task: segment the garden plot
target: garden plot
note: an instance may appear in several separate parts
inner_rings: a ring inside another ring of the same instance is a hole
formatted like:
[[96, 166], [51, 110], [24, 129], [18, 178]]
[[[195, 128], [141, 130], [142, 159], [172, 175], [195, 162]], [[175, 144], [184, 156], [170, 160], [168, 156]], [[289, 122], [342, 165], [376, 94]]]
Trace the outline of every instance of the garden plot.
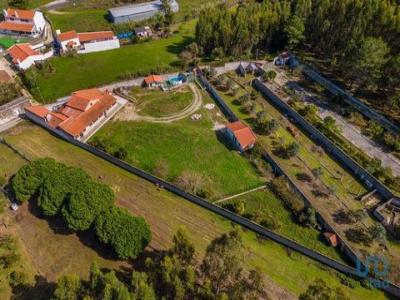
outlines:
[[[275, 123], [269, 135], [263, 134], [259, 135], [259, 143], [263, 145], [268, 154], [273, 158], [307, 197], [315, 208], [338, 232], [351, 246], [361, 254], [385, 253], [395, 266], [400, 260], [400, 254], [399, 247], [393, 243], [380, 224], [365, 211], [364, 206], [358, 199], [367, 192], [363, 186], [319, 147], [293, 125], [277, 110], [260, 95], [256, 94], [248, 84], [234, 91], [220, 91], [220, 95], [225, 99], [235, 113], [253, 127], [257, 133], [261, 133], [257, 125], [257, 113], [263, 111], [262, 115], [268, 120]], [[396, 280], [399, 270], [397, 266], [392, 269], [392, 279]], [[228, 77], [236, 82], [236, 74], [232, 73]], [[247, 95], [247, 100], [243, 102], [243, 95]]]

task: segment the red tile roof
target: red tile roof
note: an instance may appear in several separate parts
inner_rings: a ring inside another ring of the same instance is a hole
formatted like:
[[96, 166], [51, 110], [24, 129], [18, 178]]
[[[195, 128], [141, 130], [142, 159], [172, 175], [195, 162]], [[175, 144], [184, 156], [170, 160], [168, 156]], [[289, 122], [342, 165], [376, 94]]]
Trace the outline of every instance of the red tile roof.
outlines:
[[[52, 127], [60, 129], [74, 137], [78, 137], [86, 128], [96, 121], [109, 109], [116, 103], [116, 99], [111, 95], [106, 92], [103, 92], [97, 89], [88, 89], [90, 90], [85, 90], [74, 92], [69, 100], [64, 107], [55, 112], [52, 112], [42, 106], [32, 106], [26, 107], [26, 110], [46, 120], [47, 124]], [[88, 104], [95, 99], [92, 106], [87, 107], [86, 104]], [[72, 101], [72, 106], [80, 107], [77, 109], [70, 107]], [[82, 101], [82, 105], [78, 103]]]
[[332, 247], [337, 247], [339, 243], [337, 235], [333, 233], [329, 232], [325, 232], [324, 235], [325, 237]]
[[144, 80], [146, 84], [157, 83], [161, 83], [162, 81], [162, 80], [161, 76], [157, 75], [151, 75], [147, 77]]
[[81, 111], [85, 111], [88, 107], [89, 103], [94, 100], [97, 100], [104, 96], [106, 93], [101, 91], [97, 89], [85, 89], [87, 90], [82, 90], [72, 93], [70, 100], [68, 101], [66, 105], [71, 108], [76, 109]]
[[6, 12], [8, 17], [13, 17], [21, 19], [32, 20], [33, 20], [35, 13], [35, 11], [33, 10], [25, 10], [10, 8], [8, 8]]
[[30, 56], [40, 55], [39, 54], [39, 53], [31, 48], [31, 45], [27, 43], [22, 43], [24, 44], [16, 44], [11, 47], [7, 50], [11, 57], [12, 57], [13, 63], [18, 63], [18, 59], [21, 62], [28, 58]]
[[11, 31], [22, 32], [31, 33], [34, 27], [34, 24], [25, 23], [21, 23], [8, 21], [2, 21], [4, 22], [0, 22], [0, 30], [6, 30]]
[[232, 131], [232, 132], [243, 149], [245, 150], [256, 142], [256, 136], [252, 130], [251, 129], [251, 128], [244, 124], [240, 121], [235, 121], [237, 122], [229, 123], [227, 126], [228, 129]]
[[75, 30], [73, 30], [71, 31], [65, 32], [58, 34], [57, 39], [62, 42], [74, 39], [78, 37], [78, 35]]
[[111, 31], [102, 31], [98, 32], [89, 32], [79, 33], [77, 34], [81, 43], [82, 43], [99, 40], [106, 40], [111, 39], [114, 37], [114, 33]]
[[63, 122], [59, 125], [59, 128], [74, 137], [78, 136], [89, 126], [98, 119], [100, 118], [103, 113], [109, 109], [116, 103], [116, 99], [110, 94], [105, 94], [107, 95], [102, 96], [100, 100], [87, 110], [76, 116], [71, 117], [67, 120]]
[[48, 124], [53, 128], [55, 128], [60, 124], [67, 119], [68, 119], [68, 117], [56, 112], [51, 112], [47, 115], [46, 119]]
[[29, 106], [25, 107], [25, 110], [30, 112], [42, 118], [44, 118], [51, 112], [48, 109], [40, 105], [37, 105], [33, 106]]

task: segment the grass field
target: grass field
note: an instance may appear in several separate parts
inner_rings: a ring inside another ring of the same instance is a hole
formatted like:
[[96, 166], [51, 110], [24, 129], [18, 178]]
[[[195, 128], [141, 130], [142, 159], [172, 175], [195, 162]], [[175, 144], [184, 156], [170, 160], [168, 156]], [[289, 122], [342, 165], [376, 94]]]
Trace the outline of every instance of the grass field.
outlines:
[[[255, 170], [245, 158], [235, 151], [231, 151], [225, 144], [221, 142], [213, 129], [216, 112], [211, 112], [203, 109], [196, 113], [201, 113], [203, 117], [201, 121], [182, 120], [177, 122], [164, 124], [142, 122], [112, 121], [105, 125], [89, 142], [103, 145], [107, 152], [114, 153], [123, 147], [127, 152], [126, 161], [143, 169], [163, 177], [172, 182], [185, 171], [193, 171], [202, 175], [206, 185], [211, 187], [215, 198], [238, 193], [261, 185], [263, 181], [257, 174]], [[161, 166], [166, 170], [160, 175]]]
[[25, 38], [17, 39], [5, 37], [1, 37], [0, 40], [0, 44], [2, 47], [7, 49], [8, 48], [12, 46], [17, 43], [21, 43], [25, 42]]
[[335, 259], [341, 262], [342, 258], [339, 251], [329, 246], [320, 232], [312, 228], [307, 228], [300, 225], [295, 221], [292, 214], [274, 194], [268, 190], [263, 190], [250, 193], [222, 203], [220, 204], [232, 204], [240, 202], [244, 203], [245, 210], [244, 214], [248, 214], [264, 216], [268, 215], [272, 216], [278, 220], [281, 226], [277, 231], [277, 232], [298, 242], [301, 244], [306, 246]]
[[60, 97], [65, 96], [76, 90], [92, 87], [123, 79], [130, 74], [146, 74], [160, 70], [170, 70], [176, 68], [177, 56], [183, 47], [192, 41], [193, 37], [194, 20], [179, 29], [179, 33], [175, 34], [168, 38], [152, 41], [147, 43], [124, 46], [118, 49], [107, 51], [80, 55], [74, 58], [68, 57], [58, 58], [54, 58], [50, 60], [55, 69], [55, 73], [49, 74], [31, 69], [27, 72], [28, 76], [33, 78], [37, 84], [37, 88], [31, 89], [34, 95], [36, 100], [42, 102], [51, 102]]
[[[44, 157], [49, 156], [68, 164], [82, 167], [92, 175], [113, 187], [117, 194], [118, 204], [126, 207], [135, 213], [144, 216], [152, 226], [153, 238], [149, 251], [157, 249], [164, 249], [169, 246], [173, 233], [181, 226], [187, 227], [198, 250], [199, 257], [203, 253], [206, 245], [212, 238], [232, 228], [232, 224], [211, 213], [165, 191], [159, 191], [156, 187], [93, 156], [86, 152], [56, 138], [38, 127], [23, 123], [16, 128], [11, 135], [6, 135], [6, 140], [30, 158]], [[269, 287], [275, 282], [297, 296], [313, 281], [317, 278], [322, 278], [332, 287], [341, 286], [340, 281], [335, 272], [322, 267], [309, 259], [296, 253], [290, 253], [284, 248], [270, 241], [259, 241], [255, 235], [245, 230], [244, 237], [246, 252], [246, 265], [252, 267], [258, 266], [266, 276]], [[34, 244], [26, 246], [37, 263], [36, 267], [45, 277], [50, 273], [54, 276], [58, 276], [61, 269], [70, 270], [74, 264], [80, 271], [88, 268], [91, 261], [99, 258], [98, 254], [94, 253], [90, 256], [76, 255], [88, 247], [80, 243], [69, 243], [77, 237], [53, 232], [44, 220], [38, 219], [42, 224], [39, 230], [37, 226], [30, 226], [28, 233], [21, 229], [19, 233], [24, 234], [31, 239], [36, 239]], [[383, 293], [376, 290], [366, 290], [357, 285], [354, 289], [343, 287], [352, 299], [386, 299]], [[59, 266], [54, 265], [55, 261], [59, 262]], [[38, 256], [42, 257], [47, 259], [39, 259]]]
[[71, 30], [76, 30], [77, 32], [94, 31], [109, 30], [111, 29], [111, 25], [106, 18], [106, 11], [101, 9], [91, 9], [89, 10], [61, 11], [57, 13], [52, 12], [48, 12], [47, 15], [51, 21], [52, 25], [54, 29], [59, 29], [63, 32]]
[[168, 91], [162, 91], [158, 89], [152, 90], [143, 89], [139, 87], [132, 89], [131, 95], [136, 101], [138, 112], [139, 114], [147, 116], [160, 117], [168, 116], [181, 111], [190, 105], [193, 100], [194, 95], [191, 91], [188, 86], [184, 86], [179, 88]]

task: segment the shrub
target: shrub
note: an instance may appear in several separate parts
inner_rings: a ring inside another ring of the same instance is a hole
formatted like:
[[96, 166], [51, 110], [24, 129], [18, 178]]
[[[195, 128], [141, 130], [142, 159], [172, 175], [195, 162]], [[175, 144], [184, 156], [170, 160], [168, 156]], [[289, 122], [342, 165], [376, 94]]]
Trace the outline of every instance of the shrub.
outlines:
[[300, 147], [297, 143], [293, 142], [286, 146], [285, 152], [287, 157], [290, 158], [295, 156], [299, 153], [300, 149]]
[[9, 275], [9, 276], [8, 280], [11, 287], [16, 287], [25, 285], [27, 282], [27, 276], [25, 273], [18, 271], [13, 270]]
[[304, 202], [289, 186], [289, 184], [286, 179], [282, 176], [278, 177], [271, 181], [270, 186], [271, 186], [271, 190], [280, 198], [288, 209], [289, 209], [297, 216], [303, 211], [304, 207]]
[[151, 240], [151, 233], [150, 228], [143, 218], [133, 216], [125, 209], [113, 207], [112, 209], [108, 210], [102, 214], [100, 214], [95, 223], [95, 230], [97, 235], [101, 241], [112, 246], [119, 258], [123, 259], [130, 258], [136, 258], [139, 253], [141, 253]]
[[306, 227], [310, 227], [312, 228], [319, 229], [319, 225], [317, 221], [315, 208], [310, 207], [306, 207], [301, 213], [298, 218], [299, 223]]
[[260, 225], [264, 227], [274, 231], [278, 231], [281, 227], [281, 222], [275, 217], [271, 215], [268, 215], [260, 221]]
[[114, 153], [114, 155], [115, 157], [121, 160], [125, 160], [128, 154], [127, 150], [125, 148], [121, 147]]

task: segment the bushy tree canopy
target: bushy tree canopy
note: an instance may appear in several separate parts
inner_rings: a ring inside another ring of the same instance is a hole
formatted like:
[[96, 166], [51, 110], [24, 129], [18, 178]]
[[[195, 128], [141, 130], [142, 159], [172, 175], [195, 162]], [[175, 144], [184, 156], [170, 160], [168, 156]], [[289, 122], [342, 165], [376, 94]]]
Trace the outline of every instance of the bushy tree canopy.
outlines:
[[125, 209], [114, 207], [100, 215], [97, 219], [95, 229], [98, 236], [101, 241], [109, 244], [113, 247], [119, 258], [125, 259], [128, 258], [135, 258], [147, 245], [151, 239], [151, 232], [149, 226], [143, 218], [133, 216]]

